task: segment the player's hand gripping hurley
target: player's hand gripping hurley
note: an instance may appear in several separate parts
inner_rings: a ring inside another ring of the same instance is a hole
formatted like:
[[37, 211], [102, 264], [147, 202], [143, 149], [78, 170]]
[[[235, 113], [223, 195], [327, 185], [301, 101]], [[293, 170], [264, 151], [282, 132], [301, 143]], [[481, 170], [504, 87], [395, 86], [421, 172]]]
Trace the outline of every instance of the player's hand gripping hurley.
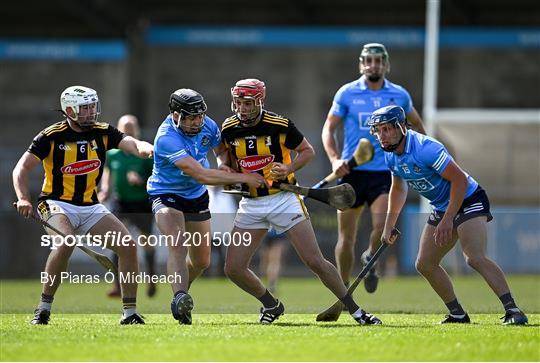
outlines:
[[[351, 169], [357, 166], [365, 164], [373, 159], [374, 155], [374, 149], [370, 141], [365, 138], [361, 138], [355, 150], [352, 158], [348, 160], [348, 165]], [[322, 187], [326, 185], [330, 182], [335, 180], [339, 177], [333, 172], [312, 187], [317, 189]]]
[[[389, 245], [385, 241], [381, 241], [381, 245], [374, 254], [348, 289], [348, 294], [352, 294], [358, 285], [373, 266], [380, 256]], [[343, 303], [338, 300], [330, 307], [316, 316], [316, 321], [327, 321], [325, 322], [337, 321], [343, 309]], [[391, 238], [394, 244], [400, 236], [400, 231], [394, 228], [391, 233]]]

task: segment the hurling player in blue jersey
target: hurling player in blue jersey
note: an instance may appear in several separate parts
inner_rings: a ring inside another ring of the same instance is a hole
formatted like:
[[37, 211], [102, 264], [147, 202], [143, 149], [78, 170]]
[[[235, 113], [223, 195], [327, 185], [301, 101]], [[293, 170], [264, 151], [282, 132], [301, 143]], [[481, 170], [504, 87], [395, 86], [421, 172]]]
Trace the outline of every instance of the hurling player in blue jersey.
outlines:
[[[322, 141], [333, 170], [341, 178], [340, 183], [350, 183], [356, 191], [356, 202], [351, 209], [337, 212], [338, 226], [338, 239], [335, 249], [336, 262], [343, 280], [347, 285], [354, 265], [354, 248], [357, 237], [358, 223], [366, 202], [371, 213], [372, 229], [369, 239], [369, 246], [362, 256], [362, 261], [365, 265], [379, 246], [386, 211], [391, 180], [390, 173], [384, 163], [383, 153], [375, 139], [370, 135], [367, 123], [373, 111], [381, 107], [394, 104], [403, 107], [414, 129], [425, 134], [421, 119], [414, 107], [409, 93], [402, 87], [384, 78], [390, 70], [389, 55], [383, 44], [370, 43], [363, 46], [359, 59], [360, 78], [344, 85], [337, 91], [322, 131]], [[361, 166], [350, 169], [347, 162], [352, 156], [361, 138], [368, 138], [373, 145], [375, 152], [373, 160]], [[367, 292], [372, 293], [377, 289], [378, 277], [374, 266], [363, 281]], [[340, 153], [334, 137], [337, 127], [343, 127], [343, 149]]]
[[[226, 170], [210, 169], [207, 154], [212, 148], [217, 155], [227, 150], [221, 142], [219, 128], [213, 120], [206, 115], [207, 107], [202, 96], [192, 89], [179, 89], [170, 96], [169, 105], [170, 113], [159, 127], [155, 140], [153, 173], [146, 184], [157, 226], [163, 235], [172, 237], [172, 243], [168, 243], [168, 252], [167, 271], [169, 278], [179, 276], [171, 280], [171, 285], [174, 295], [171, 305], [172, 316], [182, 324], [192, 324], [191, 312], [193, 305], [193, 299], [187, 292], [192, 281], [209, 266], [211, 243], [209, 201], [206, 185], [226, 185], [238, 183], [245, 183], [256, 188], [265, 184], [263, 177], [255, 173], [249, 174], [236, 173], [232, 169]], [[196, 242], [196, 236], [200, 237]]]
[[454, 246], [459, 239], [466, 261], [472, 268], [479, 272], [500, 300], [506, 312], [502, 324], [513, 325], [527, 324], [528, 320], [525, 314], [516, 306], [503, 272], [497, 264], [486, 256], [487, 232], [487, 224], [492, 218], [488, 197], [477, 181], [460, 168], [440, 142], [432, 138], [407, 129], [407, 120], [403, 109], [398, 106], [387, 106], [375, 111], [372, 115], [370, 122], [371, 131], [376, 137], [385, 153], [385, 161], [392, 173], [392, 182], [385, 225], [382, 239], [389, 242], [390, 233], [396, 222], [406, 200], [408, 185], [430, 201], [433, 209], [422, 234], [416, 264], [417, 270], [425, 277], [449, 309], [449, 313], [441, 323], [470, 323], [469, 317], [457, 300], [450, 278], [439, 262]]

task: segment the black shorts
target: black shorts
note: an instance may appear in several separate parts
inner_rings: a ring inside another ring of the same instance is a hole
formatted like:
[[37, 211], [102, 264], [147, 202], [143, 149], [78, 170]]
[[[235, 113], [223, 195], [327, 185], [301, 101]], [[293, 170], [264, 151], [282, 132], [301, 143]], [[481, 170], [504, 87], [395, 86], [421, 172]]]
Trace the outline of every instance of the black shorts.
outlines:
[[388, 194], [390, 190], [392, 180], [390, 171], [362, 171], [354, 170], [339, 180], [338, 184], [349, 183], [354, 189], [356, 193], [356, 199], [355, 204], [350, 208], [356, 208], [363, 205], [367, 202], [369, 207], [381, 194]]
[[150, 196], [150, 200], [152, 203], [152, 210], [155, 214], [160, 208], [169, 207], [178, 210], [184, 213], [184, 218], [186, 222], [195, 221], [205, 221], [211, 218], [209, 207], [209, 195], [207, 190], [204, 194], [197, 198], [189, 199], [184, 198], [175, 194], [163, 194]]
[[138, 201], [123, 201], [117, 200], [113, 203], [112, 210], [120, 219], [125, 219], [139, 228], [142, 233], [147, 234], [151, 233], [153, 218], [151, 206], [148, 200]]
[[[474, 193], [463, 200], [463, 202], [454, 219], [454, 228], [457, 228], [461, 224], [468, 220], [481, 216], [486, 216], [488, 222], [492, 220], [493, 216], [490, 212], [490, 203], [487, 195], [481, 186], [478, 186]], [[444, 215], [444, 212], [438, 211], [433, 211], [430, 215], [427, 222], [430, 225], [437, 226]]]

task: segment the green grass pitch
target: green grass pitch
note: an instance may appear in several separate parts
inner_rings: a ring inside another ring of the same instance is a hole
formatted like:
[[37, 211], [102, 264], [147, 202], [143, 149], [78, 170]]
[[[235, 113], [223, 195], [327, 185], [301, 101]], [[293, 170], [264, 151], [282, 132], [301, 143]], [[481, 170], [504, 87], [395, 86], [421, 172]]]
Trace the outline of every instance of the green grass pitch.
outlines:
[[156, 297], [150, 300], [144, 294], [145, 286], [140, 287], [139, 310], [146, 316], [147, 326], [118, 326], [121, 303], [105, 296], [108, 286], [104, 284], [62, 284], [55, 299], [50, 326], [32, 326], [28, 323], [40, 293], [38, 281], [0, 281], [0, 360], [5, 361], [246, 361], [540, 361], [540, 276], [511, 276], [509, 280], [518, 304], [528, 313], [530, 325], [525, 327], [502, 326], [499, 319], [502, 315], [500, 303], [479, 276], [455, 277], [455, 289], [474, 324], [445, 326], [434, 324], [445, 315], [444, 305], [421, 277], [384, 278], [375, 294], [366, 294], [361, 284], [355, 296], [362, 307], [380, 317], [385, 324], [381, 326], [359, 326], [345, 312], [337, 323], [316, 323], [315, 315], [333, 303], [334, 298], [317, 279], [282, 279], [279, 294], [286, 306], [286, 314], [271, 326], [262, 326], [257, 322], [259, 305], [257, 301], [224, 279], [202, 279], [193, 284], [192, 293], [196, 303], [193, 326], [180, 326], [172, 319], [169, 310], [171, 292], [169, 286], [161, 286]]

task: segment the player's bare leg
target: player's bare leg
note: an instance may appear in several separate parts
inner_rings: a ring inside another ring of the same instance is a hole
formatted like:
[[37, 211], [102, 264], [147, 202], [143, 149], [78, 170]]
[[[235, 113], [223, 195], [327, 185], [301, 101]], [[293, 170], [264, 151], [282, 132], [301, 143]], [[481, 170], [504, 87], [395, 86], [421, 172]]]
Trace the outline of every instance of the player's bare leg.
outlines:
[[225, 266], [225, 274], [238, 286], [258, 299], [263, 305], [260, 310], [259, 322], [263, 324], [270, 324], [280, 317], [284, 312], [284, 305], [275, 298], [266, 288], [259, 278], [249, 267], [250, 261], [261, 243], [263, 238], [267, 234], [267, 229], [243, 229], [235, 226], [230, 234], [233, 236], [239, 233], [244, 236], [245, 233], [249, 233], [251, 238], [251, 243], [247, 246], [242, 245], [238, 246], [230, 245], [227, 250]]
[[337, 298], [341, 300], [356, 321], [361, 324], [379, 324], [383, 323], [379, 319], [372, 315], [367, 313], [358, 306], [350, 294], [348, 294], [347, 289], [336, 268], [332, 263], [325, 259], [317, 243], [316, 237], [312, 226], [309, 220], [303, 220], [295, 225], [286, 232], [286, 234], [303, 262], [310, 270], [314, 272], [328, 289], [332, 291]]
[[171, 311], [175, 320], [178, 320], [179, 324], [185, 324], [190, 325], [192, 322], [191, 311], [193, 308], [193, 301], [191, 297], [187, 292], [189, 287], [189, 274], [186, 260], [188, 252], [188, 247], [184, 245], [184, 233], [186, 232], [184, 214], [180, 211], [173, 208], [165, 207], [158, 210], [155, 214], [156, 223], [162, 235], [166, 236], [168, 248], [167, 270], [168, 276], [174, 276], [171, 283], [171, 287], [174, 295], [171, 304]]
[[[385, 193], [378, 196], [371, 205], [370, 208], [372, 223], [372, 230], [370, 234], [369, 247], [362, 255], [362, 262], [364, 265], [368, 263], [372, 256], [381, 244], [380, 240], [384, 227], [388, 202], [388, 194]], [[370, 271], [369, 271], [364, 280], [364, 285], [367, 292], [372, 293], [376, 291], [379, 278], [376, 269], [376, 264]]]
[[242, 229], [236, 226], [231, 231], [231, 236], [238, 234], [244, 235], [245, 233], [249, 233], [251, 237], [251, 243], [247, 246], [243, 245], [235, 246], [232, 243], [227, 249], [225, 264], [225, 272], [226, 276], [242, 289], [255, 297], [259, 298], [265, 294], [266, 288], [260, 279], [249, 267], [252, 258], [259, 247], [263, 238], [267, 232], [267, 229]]
[[[68, 246], [63, 244], [54, 249], [52, 249], [47, 260], [44, 272], [46, 272], [48, 277], [47, 282], [43, 283], [41, 298], [31, 323], [35, 325], [44, 325], [48, 324], [53, 300], [56, 292], [61, 282], [61, 273], [67, 271], [69, 260], [75, 246]], [[68, 219], [65, 215], [57, 214], [52, 216], [46, 221], [50, 224], [67, 235], [73, 235], [73, 228]], [[56, 232], [46, 228], [46, 232], [52, 236], [59, 236]]]
[[360, 207], [337, 212], [338, 230], [338, 240], [335, 249], [335, 255], [337, 268], [343, 281], [348, 285], [351, 273], [355, 263], [354, 252], [354, 247], [356, 243], [358, 224], [361, 215], [363, 211], [363, 206]]
[[440, 263], [443, 257], [454, 247], [457, 240], [457, 232], [454, 230], [451, 242], [442, 246], [435, 245], [434, 235], [435, 227], [426, 223], [420, 241], [420, 248], [416, 262], [416, 269], [430, 284], [434, 290], [444, 302], [450, 312], [445, 319], [440, 323], [469, 323], [470, 319], [457, 300], [450, 277]]
[[481, 274], [484, 279], [501, 301], [506, 312], [504, 319], [504, 324], [515, 324], [517, 325], [526, 324], [528, 320], [524, 313], [521, 312], [515, 303], [511, 293], [503, 271], [495, 262], [486, 256], [487, 236], [487, 217], [481, 216], [464, 222], [458, 226], [457, 231], [467, 264]]
[[440, 264], [442, 259], [455, 245], [457, 239], [453, 238], [453, 241], [443, 246], [435, 245], [434, 236], [435, 227], [431, 225], [426, 224], [421, 236], [419, 250], [415, 265], [417, 270], [430, 284], [435, 291], [445, 303], [456, 298], [451, 280], [445, 269]]
[[[186, 222], [186, 229], [191, 237], [191, 243], [189, 247], [188, 260], [187, 262], [189, 274], [189, 285], [209, 267], [210, 261], [212, 240], [210, 219], [205, 221], [190, 222]], [[198, 239], [200, 235], [200, 246]]]
[[457, 229], [459, 238], [467, 264], [478, 272], [485, 280], [498, 297], [510, 291], [503, 272], [497, 264], [486, 256], [487, 234], [486, 217], [482, 216], [468, 220], [459, 225]]
[[[60, 273], [67, 271], [70, 258], [75, 246], [68, 246], [63, 244], [56, 249], [52, 249], [47, 259], [45, 270], [49, 277], [50, 282], [54, 278], [54, 283], [43, 283], [42, 293], [50, 296], [54, 296], [60, 284]], [[73, 227], [66, 216], [61, 214], [55, 214], [48, 219], [47, 222], [57, 229], [64, 233], [65, 235], [72, 236], [74, 235]], [[58, 236], [57, 233], [47, 228], [45, 228], [48, 234], [52, 236]]]
[[162, 235], [166, 236], [168, 252], [167, 265], [167, 271], [168, 275], [179, 275], [181, 278], [181, 282], [175, 280], [171, 283], [171, 287], [174, 293], [180, 290], [187, 291], [188, 289], [189, 275], [186, 260], [188, 249], [184, 244], [184, 234], [186, 231], [183, 213], [173, 208], [165, 207], [158, 210], [155, 214], [156, 223]]
[[342, 298], [347, 293], [347, 289], [335, 267], [328, 261], [323, 256], [317, 243], [315, 234], [311, 224], [308, 220], [304, 220], [291, 228], [286, 232], [287, 236], [291, 242], [304, 264], [318, 276], [325, 286], [329, 288], [338, 298]]
[[280, 274], [282, 262], [282, 255], [285, 248], [284, 241], [275, 241], [274, 244], [268, 247], [265, 255], [266, 259], [265, 264], [265, 268], [269, 289], [272, 292], [276, 292], [277, 282]]
[[[124, 281], [120, 281], [122, 296], [123, 309], [124, 311], [122, 320], [119, 322], [122, 324], [144, 324], [142, 317], [137, 313], [136, 308], [137, 284], [132, 277], [138, 274], [139, 271], [138, 266], [137, 249], [136, 242], [132, 239], [127, 241], [123, 239], [115, 239], [107, 242], [104, 237], [103, 241], [108, 244], [109, 248], [117, 254], [119, 259], [118, 269], [120, 275], [131, 277]], [[107, 232], [114, 232], [113, 236], [120, 236], [122, 237], [131, 235], [127, 229], [117, 217], [112, 214], [106, 214], [87, 232], [91, 235], [107, 236]], [[122, 245], [109, 245], [112, 242], [117, 242], [121, 241]]]

